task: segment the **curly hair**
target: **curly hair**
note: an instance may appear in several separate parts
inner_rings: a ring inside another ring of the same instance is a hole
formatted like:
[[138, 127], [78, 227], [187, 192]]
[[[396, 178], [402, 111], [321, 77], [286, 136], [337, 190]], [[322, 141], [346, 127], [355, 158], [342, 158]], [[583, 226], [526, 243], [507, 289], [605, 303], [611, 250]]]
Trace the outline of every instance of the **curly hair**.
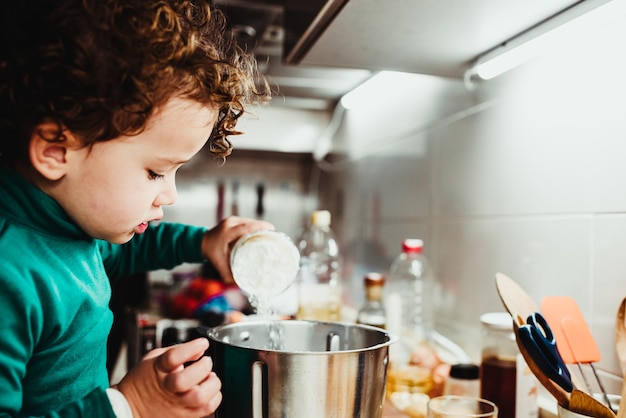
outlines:
[[122, 136], [140, 133], [155, 110], [176, 94], [219, 108], [219, 117], [208, 143], [210, 152], [223, 159], [230, 154], [232, 147], [226, 136], [241, 133], [235, 130], [237, 120], [244, 111], [244, 105], [268, 100], [270, 96], [269, 86], [257, 69], [255, 60], [225, 35], [226, 19], [220, 12], [209, 7], [208, 0], [31, 0], [6, 2], [0, 23], [0, 161], [26, 161], [28, 154], [28, 140], [38, 124], [45, 120], [55, 121], [59, 128], [56, 137], [49, 140], [62, 140], [64, 127], [79, 137], [85, 146]]

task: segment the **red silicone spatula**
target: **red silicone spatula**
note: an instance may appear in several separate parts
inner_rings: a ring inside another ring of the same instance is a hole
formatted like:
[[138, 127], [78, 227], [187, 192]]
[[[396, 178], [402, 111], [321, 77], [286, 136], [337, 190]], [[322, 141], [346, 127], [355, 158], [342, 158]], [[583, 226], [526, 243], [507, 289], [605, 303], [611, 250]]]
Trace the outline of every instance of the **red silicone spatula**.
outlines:
[[[610, 401], [593, 365], [594, 362], [600, 361], [601, 355], [593, 337], [578, 305], [573, 298], [565, 296], [550, 296], [544, 298], [541, 303], [541, 307], [542, 313], [552, 330], [558, 345], [560, 353], [565, 363], [581, 365], [586, 364], [590, 365], [607, 404], [610, 406]], [[581, 368], [581, 375], [584, 377]], [[587, 386], [591, 389], [587, 382]]]

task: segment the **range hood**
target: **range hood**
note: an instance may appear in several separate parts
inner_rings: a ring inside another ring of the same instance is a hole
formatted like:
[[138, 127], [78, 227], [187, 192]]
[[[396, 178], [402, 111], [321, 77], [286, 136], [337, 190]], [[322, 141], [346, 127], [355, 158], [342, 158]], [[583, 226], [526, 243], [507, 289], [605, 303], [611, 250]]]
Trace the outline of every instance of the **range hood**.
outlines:
[[[239, 148], [254, 147], [264, 143], [269, 149], [284, 150], [282, 143], [288, 144], [289, 152], [308, 152], [314, 149], [318, 137], [324, 134], [318, 131], [305, 135], [298, 130], [306, 124], [295, 127], [284, 125], [301, 117], [308, 119], [308, 127], [328, 124], [339, 99], [378, 72], [384, 70], [398, 71], [460, 80], [477, 57], [564, 10], [581, 3], [592, 5], [609, 0], [476, 0], [461, 2], [454, 0], [211, 0], [214, 6], [223, 10], [228, 18], [231, 32], [242, 46], [255, 54], [260, 68], [276, 91], [270, 107], [271, 115], [263, 114], [255, 125], [244, 131], [259, 135], [262, 139], [248, 141], [241, 137]], [[314, 115], [303, 114], [312, 110]]]
[[283, 58], [297, 46], [301, 50], [300, 43], [306, 39], [317, 40], [324, 25], [319, 20], [319, 15], [325, 8], [326, 0], [212, 0], [213, 6], [223, 11], [227, 17], [230, 32], [242, 47], [256, 56], [260, 69], [265, 75], [276, 93], [272, 105], [277, 106], [329, 111], [333, 109], [338, 99], [370, 77], [371, 73], [368, 69], [352, 68], [342, 68], [332, 65], [293, 65]]
[[[273, 55], [269, 64], [286, 73], [279, 76], [298, 77], [302, 69], [354, 69], [371, 71], [392, 70], [454, 78], [462, 78], [467, 67], [476, 57], [575, 4], [595, 0], [524, 0], [475, 0], [463, 2], [456, 0], [216, 0], [217, 5], [236, 4], [243, 8], [264, 8], [273, 12], [276, 19], [270, 26], [280, 28], [280, 56]], [[309, 83], [318, 81], [319, 89], [335, 78], [331, 73], [328, 78], [304, 77]], [[260, 42], [258, 55], [263, 58], [266, 44]], [[290, 96], [292, 86], [284, 91]], [[308, 94], [316, 95], [314, 87]], [[293, 79], [291, 85], [298, 84]], [[330, 97], [335, 93], [328, 91]]]
[[374, 70], [392, 70], [456, 78], [462, 78], [467, 67], [478, 56], [577, 3], [582, 3], [578, 0], [555, 0], [547, 2], [543, 0], [476, 0], [461, 2], [454, 0], [351, 0], [346, 3], [325, 30], [321, 32], [304, 53], [287, 55], [298, 59], [291, 60], [290, 64], [363, 68]]

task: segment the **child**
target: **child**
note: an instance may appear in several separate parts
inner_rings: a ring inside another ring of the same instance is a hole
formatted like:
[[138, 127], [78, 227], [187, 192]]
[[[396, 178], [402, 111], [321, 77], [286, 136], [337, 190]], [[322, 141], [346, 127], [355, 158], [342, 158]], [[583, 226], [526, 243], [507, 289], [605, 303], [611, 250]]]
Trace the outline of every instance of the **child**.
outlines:
[[267, 84], [257, 76], [253, 59], [224, 40], [218, 12], [208, 10], [208, 0], [29, 0], [3, 3], [0, 46], [0, 307], [2, 337], [0, 341], [0, 417], [204, 417], [214, 412], [221, 401], [220, 382], [213, 372], [211, 358], [203, 356], [209, 341], [202, 339], [151, 352], [114, 388], [109, 388], [105, 364], [107, 336], [113, 319], [108, 306], [111, 289], [109, 280], [159, 268], [171, 268], [180, 263], [210, 260], [225, 279], [232, 279], [228, 259], [230, 246], [244, 233], [273, 227], [266, 222], [230, 217], [211, 230], [169, 223], [149, 226], [163, 217], [162, 207], [176, 201], [175, 175], [178, 168], [199, 152], [211, 152], [223, 160], [232, 148], [225, 136], [236, 133], [235, 126], [247, 103], [268, 99]]

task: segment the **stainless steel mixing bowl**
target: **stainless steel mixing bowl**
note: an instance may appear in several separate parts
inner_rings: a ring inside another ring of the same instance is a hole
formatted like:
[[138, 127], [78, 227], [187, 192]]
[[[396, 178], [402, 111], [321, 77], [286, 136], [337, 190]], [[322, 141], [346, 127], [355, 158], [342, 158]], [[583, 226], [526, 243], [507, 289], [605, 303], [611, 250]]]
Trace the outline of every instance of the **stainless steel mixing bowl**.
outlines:
[[209, 352], [214, 362], [214, 369], [222, 381], [223, 402], [216, 413], [217, 418], [381, 418], [384, 399], [389, 346], [397, 339], [379, 328], [362, 325], [327, 322], [291, 320], [256, 320], [223, 325], [206, 331], [210, 342]]

